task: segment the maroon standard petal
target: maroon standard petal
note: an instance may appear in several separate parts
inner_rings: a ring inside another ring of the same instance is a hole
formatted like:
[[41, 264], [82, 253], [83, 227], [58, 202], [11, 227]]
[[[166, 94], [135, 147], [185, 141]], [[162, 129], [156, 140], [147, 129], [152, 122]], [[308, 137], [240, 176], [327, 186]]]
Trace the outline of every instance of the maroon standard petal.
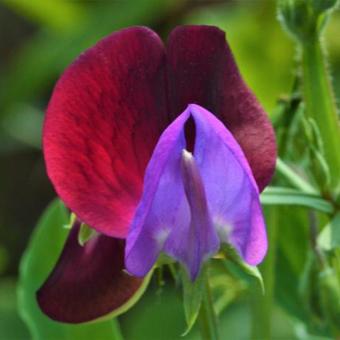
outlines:
[[217, 115], [231, 132], [241, 146], [251, 167], [260, 191], [268, 184], [274, 171], [276, 154], [275, 136], [271, 125], [265, 113], [252, 93], [244, 82], [238, 70], [230, 49], [225, 40], [225, 33], [215, 27], [205, 26], [180, 26], [171, 33], [168, 42], [168, 69], [171, 112], [171, 117], [175, 117], [183, 111], [189, 103], [197, 103]]
[[62, 253], [55, 268], [37, 294], [38, 303], [45, 314], [57, 321], [72, 323], [79, 323], [89, 321], [104, 316], [128, 302], [131, 297], [142, 287], [143, 280], [129, 275], [124, 270], [124, 241], [102, 235], [97, 236], [86, 243], [84, 247], [80, 246], [78, 242], [78, 235], [80, 223], [76, 222], [71, 231]]
[[160, 134], [166, 125], [164, 47], [158, 36], [152, 31], [143, 27], [132, 27], [112, 34], [84, 53], [68, 68], [56, 85], [47, 111], [43, 134], [43, 147], [48, 174], [58, 194], [70, 209], [83, 221], [104, 234], [116, 237], [125, 237], [132, 216], [141, 194], [144, 170]]

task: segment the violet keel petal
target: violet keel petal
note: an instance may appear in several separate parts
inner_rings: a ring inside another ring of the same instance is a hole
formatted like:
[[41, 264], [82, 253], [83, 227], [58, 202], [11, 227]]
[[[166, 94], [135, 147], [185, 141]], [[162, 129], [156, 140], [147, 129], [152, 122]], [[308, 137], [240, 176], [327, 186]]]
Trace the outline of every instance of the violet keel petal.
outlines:
[[190, 223], [185, 225], [179, 224], [183, 229], [179, 230], [175, 225], [176, 230], [171, 233], [164, 247], [164, 252], [176, 259], [185, 264], [192, 280], [198, 276], [202, 263], [218, 251], [219, 245], [219, 240], [212, 221], [209, 211], [204, 187], [200, 173], [193, 155], [184, 149], [182, 155], [182, 178], [184, 189], [190, 210]]

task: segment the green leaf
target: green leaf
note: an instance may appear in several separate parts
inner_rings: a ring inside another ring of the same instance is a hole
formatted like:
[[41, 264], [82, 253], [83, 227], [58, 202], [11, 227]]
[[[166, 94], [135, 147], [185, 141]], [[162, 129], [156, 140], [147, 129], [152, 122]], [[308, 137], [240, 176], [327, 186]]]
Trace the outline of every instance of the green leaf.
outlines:
[[226, 256], [226, 258], [223, 262], [226, 268], [230, 273], [239, 278], [246, 281], [251, 284], [255, 280], [259, 285], [263, 293], [265, 292], [263, 280], [260, 270], [255, 266], [251, 266], [244, 262], [239, 255], [235, 249], [230, 245], [225, 245], [221, 246], [223, 251]]
[[279, 158], [278, 157], [276, 164], [276, 170], [284, 177], [289, 181], [291, 185], [292, 185], [296, 188], [306, 193], [313, 194], [317, 195], [318, 193], [317, 189], [316, 189], [298, 174], [283, 161]]
[[59, 200], [52, 202], [43, 215], [34, 231], [28, 246], [21, 261], [20, 268], [20, 276], [18, 288], [18, 306], [20, 315], [29, 328], [33, 339], [63, 340], [64, 339], [107, 339], [122, 340], [117, 322], [114, 320], [89, 324], [77, 325], [72, 325], [60, 323], [53, 321], [44, 315], [40, 310], [37, 304], [35, 296], [36, 292], [47, 277], [57, 260], [62, 248], [68, 234], [69, 230], [63, 227], [69, 221], [67, 210]]
[[317, 241], [319, 246], [324, 250], [328, 251], [338, 247], [340, 247], [340, 213], [338, 212], [330, 222], [330, 223], [326, 225], [319, 235]]
[[293, 189], [282, 187], [268, 187], [261, 195], [261, 203], [265, 205], [291, 205], [302, 206], [320, 211], [329, 214], [333, 213], [334, 209], [333, 205], [329, 202], [322, 198], [316, 195], [306, 193]]
[[205, 277], [204, 272], [205, 268], [202, 268], [201, 272], [194, 282], [192, 282], [188, 275], [187, 271], [182, 267], [181, 270], [181, 276], [183, 288], [183, 300], [184, 310], [186, 321], [187, 327], [183, 335], [185, 335], [189, 333], [195, 323], [197, 319], [202, 301], [203, 296], [204, 284], [204, 279]]

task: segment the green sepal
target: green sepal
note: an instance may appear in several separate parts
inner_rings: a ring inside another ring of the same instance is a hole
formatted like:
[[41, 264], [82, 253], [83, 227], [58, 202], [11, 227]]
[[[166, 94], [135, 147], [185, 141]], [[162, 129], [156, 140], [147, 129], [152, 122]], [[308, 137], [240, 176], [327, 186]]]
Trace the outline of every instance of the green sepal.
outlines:
[[79, 230], [78, 237], [78, 241], [79, 245], [84, 246], [86, 242], [87, 242], [98, 234], [98, 232], [86, 224], [82, 223]]
[[327, 21], [329, 12], [336, 7], [338, 0], [278, 0], [278, 17], [286, 31], [301, 42], [310, 41], [321, 33]]
[[158, 258], [155, 266], [157, 267], [161, 267], [161, 266], [175, 263], [176, 261], [172, 258], [164, 253], [161, 253]]
[[63, 228], [70, 230], [74, 224], [76, 220], [77, 216], [76, 218], [76, 215], [72, 212], [69, 217], [69, 220], [67, 221], [68, 222], [63, 224]]
[[245, 281], [249, 284], [254, 284], [254, 280], [259, 286], [263, 294], [265, 293], [265, 289], [263, 280], [262, 275], [258, 268], [256, 266], [252, 266], [244, 262], [240, 256], [237, 251], [232, 245], [228, 244], [222, 244], [222, 252], [225, 257], [222, 261], [223, 261], [224, 265], [228, 272], [230, 272], [233, 276]]
[[311, 10], [310, 6], [306, 0], [278, 0], [278, 16], [283, 26], [287, 31], [290, 34], [295, 38], [299, 40], [303, 40], [312, 34], [315, 27], [315, 21], [314, 14]]
[[180, 277], [182, 282], [183, 292], [183, 305], [187, 328], [182, 335], [183, 336], [189, 333], [196, 321], [199, 313], [203, 297], [204, 286], [205, 272], [207, 269], [203, 267], [198, 277], [193, 281], [190, 278], [186, 270], [181, 266], [180, 271]]
[[318, 246], [322, 249], [326, 251], [329, 251], [334, 249], [340, 247], [340, 212], [339, 212], [337, 213], [336, 213], [332, 220], [326, 225], [320, 233], [317, 240]]

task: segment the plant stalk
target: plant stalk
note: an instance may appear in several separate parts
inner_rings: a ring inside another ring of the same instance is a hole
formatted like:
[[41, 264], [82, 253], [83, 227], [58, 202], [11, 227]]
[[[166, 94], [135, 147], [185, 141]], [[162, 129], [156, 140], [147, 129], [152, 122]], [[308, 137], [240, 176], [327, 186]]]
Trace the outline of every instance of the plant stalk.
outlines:
[[252, 295], [252, 306], [251, 310], [252, 314], [251, 335], [251, 340], [270, 340], [272, 333], [272, 324], [273, 304], [274, 296], [275, 274], [276, 251], [277, 245], [277, 208], [271, 207], [270, 209], [266, 209], [267, 214], [266, 214], [268, 238], [268, 242], [269, 246], [265, 261], [261, 266], [261, 271], [265, 286], [265, 294], [259, 289], [254, 288]]
[[331, 179], [330, 188], [335, 188], [339, 185], [340, 171], [340, 130], [336, 106], [329, 75], [327, 71], [325, 59], [320, 40], [317, 34], [311, 38], [302, 43], [302, 56], [303, 78], [304, 100], [306, 108], [306, 114], [313, 119], [318, 125], [324, 148], [324, 155], [328, 165]]
[[208, 277], [205, 273], [204, 285], [204, 289], [202, 303], [200, 309], [199, 315], [198, 316], [200, 332], [202, 340], [219, 340], [218, 327], [218, 321], [216, 313], [214, 309], [212, 296], [209, 284]]

